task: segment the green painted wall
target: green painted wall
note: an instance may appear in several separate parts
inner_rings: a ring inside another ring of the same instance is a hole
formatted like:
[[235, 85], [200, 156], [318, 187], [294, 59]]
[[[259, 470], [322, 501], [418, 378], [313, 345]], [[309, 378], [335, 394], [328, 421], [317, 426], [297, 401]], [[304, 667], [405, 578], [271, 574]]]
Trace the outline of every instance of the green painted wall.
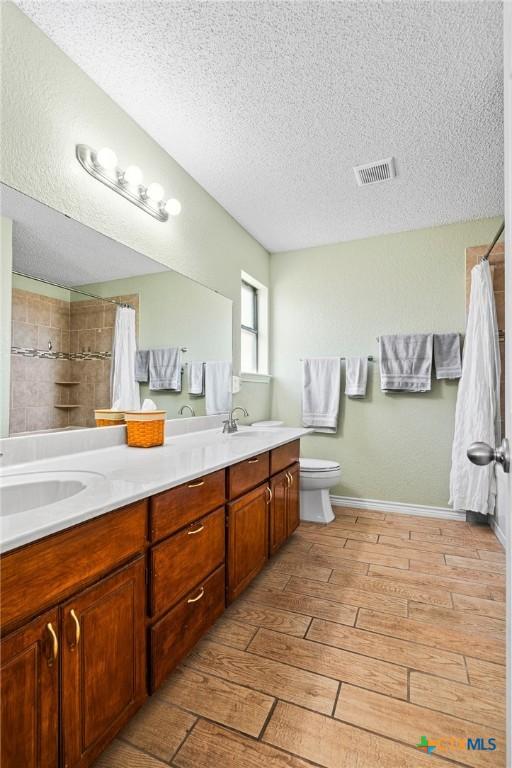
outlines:
[[12, 221], [0, 215], [0, 368], [2, 372], [0, 376], [0, 437], [7, 437], [9, 433], [10, 372], [11, 328], [11, 304], [12, 288], [11, 284], [12, 256]]
[[70, 291], [59, 287], [41, 282], [37, 280], [14, 274], [12, 277], [12, 287], [15, 288], [36, 293], [43, 296], [60, 299], [64, 301], [70, 301]]
[[[465, 331], [465, 247], [490, 242], [501, 220], [496, 218], [408, 232], [273, 255], [271, 261], [272, 372], [274, 376], [272, 415], [291, 424], [301, 423], [301, 357], [312, 356], [378, 354], [377, 336], [384, 333], [439, 331]], [[338, 435], [314, 435], [303, 440], [303, 455], [340, 461], [343, 483], [332, 492], [345, 496], [440, 506], [447, 506], [450, 463], [457, 384], [452, 382], [434, 382], [431, 393], [385, 395], [380, 390], [378, 362], [370, 363], [369, 396], [364, 400], [350, 400], [343, 395]]]

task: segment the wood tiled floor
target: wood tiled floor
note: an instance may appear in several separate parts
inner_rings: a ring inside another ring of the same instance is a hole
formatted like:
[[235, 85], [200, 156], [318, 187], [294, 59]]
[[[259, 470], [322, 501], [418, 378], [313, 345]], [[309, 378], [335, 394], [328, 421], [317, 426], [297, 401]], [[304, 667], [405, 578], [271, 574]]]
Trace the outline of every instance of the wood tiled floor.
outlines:
[[[95, 768], [310, 768], [446, 768], [457, 765], [501, 768], [505, 767], [505, 554], [490, 529], [465, 523], [346, 509], [327, 527], [304, 523], [244, 594], [230, 608], [99, 759]], [[423, 735], [431, 739], [495, 737], [498, 751], [438, 750], [430, 756], [414, 748]]]

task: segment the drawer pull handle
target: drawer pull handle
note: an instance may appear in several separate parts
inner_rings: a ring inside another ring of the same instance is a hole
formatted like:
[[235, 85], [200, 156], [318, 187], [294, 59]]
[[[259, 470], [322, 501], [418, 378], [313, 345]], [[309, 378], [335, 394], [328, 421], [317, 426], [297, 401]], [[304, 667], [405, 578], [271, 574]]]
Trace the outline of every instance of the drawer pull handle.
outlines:
[[188, 487], [190, 489], [200, 487], [204, 485], [205, 483], [205, 481], [200, 481], [200, 482], [188, 484], [187, 488]]
[[246, 463], [250, 464], [254, 464], [259, 462], [259, 459], [257, 458], [253, 459], [251, 459]]
[[204, 524], [200, 524], [200, 526], [199, 527], [194, 529], [190, 528], [187, 531], [187, 535], [192, 535], [196, 534], [200, 532], [205, 528]]
[[267, 487], [266, 490], [268, 492], [267, 497], [267, 505], [271, 505], [270, 504], [272, 501], [273, 496], [272, 489], [269, 487]]
[[52, 654], [48, 660], [48, 665], [49, 667], [53, 666], [54, 661], [57, 659], [59, 646], [57, 636], [51, 622], [47, 624], [47, 629], [51, 637], [52, 643]]
[[81, 630], [79, 621], [74, 609], [71, 609], [70, 614], [75, 624], [75, 639], [74, 643], [70, 645], [70, 649], [72, 650], [79, 644]]
[[203, 597], [205, 592], [204, 588], [203, 586], [200, 590], [199, 594], [195, 597], [193, 598], [189, 598], [187, 601], [187, 603], [194, 603], [198, 601]]
[[291, 486], [291, 478], [290, 473], [286, 472], [287, 486], [289, 489]]

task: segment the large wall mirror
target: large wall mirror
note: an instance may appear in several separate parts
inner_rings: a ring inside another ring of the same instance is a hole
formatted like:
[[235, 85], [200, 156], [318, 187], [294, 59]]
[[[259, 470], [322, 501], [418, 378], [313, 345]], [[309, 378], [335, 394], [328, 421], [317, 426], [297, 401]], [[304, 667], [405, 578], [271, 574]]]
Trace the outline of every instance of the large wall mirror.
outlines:
[[152, 391], [150, 382], [140, 384], [141, 401], [148, 396], [172, 418], [183, 412], [185, 416], [205, 414], [205, 397], [189, 395], [187, 383], [187, 366], [194, 362], [232, 359], [232, 304], [231, 300], [125, 246], [2, 184], [2, 291], [8, 286], [11, 308], [8, 329], [3, 317], [2, 334], [10, 350], [2, 358], [2, 387], [3, 437], [43, 431], [78, 429], [95, 425], [94, 409], [112, 407], [111, 381], [113, 337], [118, 306], [127, 305], [135, 310], [136, 342], [140, 350], [179, 349], [181, 374], [179, 388]]

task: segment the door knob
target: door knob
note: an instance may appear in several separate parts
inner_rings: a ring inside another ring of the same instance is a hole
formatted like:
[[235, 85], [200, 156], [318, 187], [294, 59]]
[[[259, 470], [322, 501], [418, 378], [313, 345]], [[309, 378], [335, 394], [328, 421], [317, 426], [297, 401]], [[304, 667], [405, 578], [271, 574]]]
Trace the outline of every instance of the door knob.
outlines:
[[505, 473], [510, 473], [510, 453], [508, 440], [504, 437], [500, 447], [494, 449], [486, 443], [480, 442], [475, 442], [471, 444], [467, 451], [467, 455], [470, 461], [475, 464], [481, 466], [487, 465], [493, 461], [495, 461], [501, 464]]

